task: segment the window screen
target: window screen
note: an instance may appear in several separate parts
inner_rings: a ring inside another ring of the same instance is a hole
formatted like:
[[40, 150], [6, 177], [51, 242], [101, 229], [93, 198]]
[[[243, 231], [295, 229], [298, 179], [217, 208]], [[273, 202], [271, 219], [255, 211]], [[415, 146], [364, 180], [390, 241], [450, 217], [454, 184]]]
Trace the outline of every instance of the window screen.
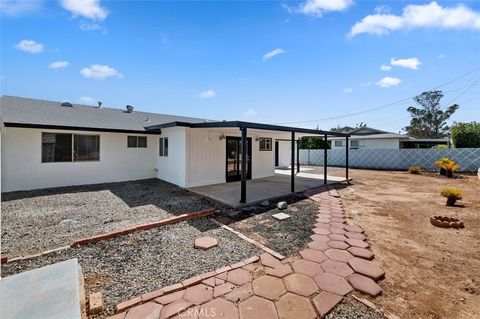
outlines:
[[99, 151], [99, 135], [74, 135], [74, 161], [98, 161], [100, 156]]
[[72, 134], [43, 133], [42, 134], [42, 162], [65, 162], [72, 161]]

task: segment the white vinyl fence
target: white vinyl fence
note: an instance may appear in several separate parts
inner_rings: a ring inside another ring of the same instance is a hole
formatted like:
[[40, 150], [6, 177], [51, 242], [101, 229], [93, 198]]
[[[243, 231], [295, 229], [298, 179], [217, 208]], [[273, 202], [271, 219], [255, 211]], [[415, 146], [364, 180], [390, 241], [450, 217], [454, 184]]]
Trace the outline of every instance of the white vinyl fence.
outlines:
[[[480, 167], [480, 148], [459, 148], [457, 149], [360, 149], [353, 149], [349, 150], [349, 167], [356, 168], [363, 168], [401, 170], [405, 170], [412, 166], [418, 166], [424, 169], [432, 170], [439, 169], [432, 164], [443, 156], [452, 159], [460, 165], [459, 171], [466, 172], [476, 172]], [[324, 150], [300, 150], [300, 163], [303, 165], [323, 165]], [[328, 166], [345, 166], [345, 149], [337, 150], [333, 150], [329, 149], [327, 156]]]

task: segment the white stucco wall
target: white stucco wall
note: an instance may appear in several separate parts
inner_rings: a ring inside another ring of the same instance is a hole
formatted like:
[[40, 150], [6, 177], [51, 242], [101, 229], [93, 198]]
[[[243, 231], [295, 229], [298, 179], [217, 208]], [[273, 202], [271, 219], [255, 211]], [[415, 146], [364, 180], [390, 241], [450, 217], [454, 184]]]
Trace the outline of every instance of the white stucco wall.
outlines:
[[[186, 187], [187, 183], [187, 169], [186, 165], [187, 153], [187, 129], [182, 127], [176, 127], [172, 128], [163, 129], [162, 134], [156, 137], [156, 144], [157, 146], [155, 151], [156, 165], [158, 170], [157, 177], [165, 181], [172, 183], [181, 187]], [[168, 156], [159, 156], [159, 138], [163, 138], [168, 136]]]
[[[187, 172], [187, 187], [222, 183], [226, 183], [226, 139], [219, 140], [219, 136], [223, 133], [226, 136], [241, 136], [239, 129], [187, 129], [187, 143], [188, 147]], [[273, 176], [275, 168], [274, 166], [275, 162], [274, 143], [275, 136], [268, 132], [262, 132], [249, 130], [247, 136], [252, 139], [252, 179]], [[272, 137], [272, 151], [259, 151], [259, 142], [255, 141], [256, 137]]]
[[[400, 147], [399, 139], [390, 139], [386, 138], [384, 139], [355, 139], [355, 141], [359, 141], [359, 149], [399, 149]], [[345, 139], [343, 139], [343, 144], [341, 147], [335, 146], [335, 140], [332, 140], [332, 149], [344, 149], [345, 147]], [[349, 142], [350, 144], [350, 139]]]
[[[2, 137], [1, 154], [1, 175], [2, 191], [27, 190], [41, 188], [88, 184], [144, 179], [155, 177], [155, 169], [156, 165], [155, 158], [157, 147], [157, 135], [147, 135], [147, 148], [127, 148], [127, 136], [136, 134], [112, 133], [80, 131], [66, 131], [35, 129], [16, 128], [7, 127]], [[82, 162], [63, 162], [41, 163], [41, 136], [42, 132], [70, 133], [100, 135], [100, 161]]]
[[[279, 141], [279, 159], [278, 166], [281, 167], [286, 167], [290, 165], [291, 161], [291, 142], [287, 141]], [[295, 151], [295, 162], [296, 160], [296, 149]]]

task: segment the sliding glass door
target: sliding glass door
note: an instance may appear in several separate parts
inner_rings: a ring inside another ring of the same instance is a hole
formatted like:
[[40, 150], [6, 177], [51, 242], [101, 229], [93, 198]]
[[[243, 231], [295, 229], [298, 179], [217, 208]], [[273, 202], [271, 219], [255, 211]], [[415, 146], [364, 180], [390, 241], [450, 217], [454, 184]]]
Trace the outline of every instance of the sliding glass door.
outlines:
[[[242, 158], [241, 153], [241, 137], [226, 137], [226, 181], [228, 182], [241, 180], [241, 162]], [[251, 138], [248, 138], [247, 147], [247, 179], [251, 179]]]

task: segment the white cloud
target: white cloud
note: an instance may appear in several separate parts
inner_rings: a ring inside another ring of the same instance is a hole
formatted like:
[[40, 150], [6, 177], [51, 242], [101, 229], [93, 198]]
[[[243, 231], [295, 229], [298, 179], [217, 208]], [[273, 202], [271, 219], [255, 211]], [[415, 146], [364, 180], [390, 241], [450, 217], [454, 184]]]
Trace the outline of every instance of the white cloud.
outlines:
[[87, 105], [97, 105], [97, 100], [91, 97], [83, 96], [85, 97], [81, 97], [78, 99], [79, 103]]
[[103, 26], [99, 24], [95, 23], [93, 23], [82, 22], [79, 26], [81, 30], [86, 31], [101, 31], [102, 34], [106, 34], [107, 33], [107, 29]]
[[365, 87], [369, 87], [373, 84], [370, 82], [364, 82], [360, 84], [360, 86]]
[[15, 45], [15, 49], [16, 48], [23, 51], [35, 54], [40, 53], [44, 51], [44, 45], [33, 40], [22, 40], [17, 44]]
[[105, 20], [109, 13], [107, 9], [100, 6], [100, 0], [60, 0], [60, 4], [61, 4], [63, 8], [71, 12], [74, 17], [81, 16], [88, 19], [99, 21]]
[[264, 54], [262, 58], [263, 61], [265, 61], [269, 60], [274, 57], [278, 55], [282, 54], [286, 52], [284, 49], [279, 48], [274, 50], [273, 50]]
[[393, 77], [385, 77], [380, 80], [381, 81], [376, 82], [376, 85], [386, 88], [398, 85], [399, 84], [402, 82], [401, 79]]
[[349, 7], [353, 4], [353, 0], [308, 0], [293, 8], [289, 6], [283, 6], [290, 12], [301, 13], [318, 17], [321, 17], [325, 12], [342, 11]]
[[440, 53], [442, 54], [439, 54], [437, 58], [440, 59], [442, 59], [446, 57], [446, 54]]
[[249, 116], [253, 116], [257, 114], [257, 112], [251, 108], [249, 109], [245, 112], [244, 111], [244, 115]]
[[4, 14], [14, 16], [20, 15], [26, 13], [37, 11], [43, 6], [43, 0], [0, 0], [0, 10], [1, 14]]
[[343, 91], [348, 94], [351, 94], [353, 91], [353, 89], [351, 88], [345, 88]]
[[102, 65], [94, 64], [89, 67], [83, 68], [80, 72], [83, 76], [87, 78], [100, 79], [105, 79], [109, 77], [112, 77], [123, 78], [123, 76], [120, 72], [115, 69], [111, 67], [106, 65]]
[[200, 98], [211, 98], [215, 96], [217, 94], [212, 90], [208, 90], [201, 92], [199, 95]]
[[379, 13], [366, 16], [352, 27], [349, 35], [352, 37], [359, 34], [364, 33], [379, 35], [387, 35], [392, 31], [403, 29], [426, 28], [457, 29], [469, 29], [480, 30], [480, 13], [476, 12], [461, 4], [454, 7], [443, 7], [434, 1], [428, 4], [418, 5], [408, 5], [404, 7], [402, 15], [397, 15], [385, 13]]
[[389, 71], [393, 68], [391, 66], [387, 65], [381, 65], [380, 69], [383, 71]]
[[417, 70], [421, 62], [418, 58], [414, 57], [411, 58], [401, 59], [392, 58], [390, 62], [391, 62], [391, 65], [406, 68]]
[[54, 62], [49, 65], [49, 68], [55, 69], [59, 69], [66, 68], [69, 64], [69, 62], [67, 61], [56, 61], [58, 62]]

